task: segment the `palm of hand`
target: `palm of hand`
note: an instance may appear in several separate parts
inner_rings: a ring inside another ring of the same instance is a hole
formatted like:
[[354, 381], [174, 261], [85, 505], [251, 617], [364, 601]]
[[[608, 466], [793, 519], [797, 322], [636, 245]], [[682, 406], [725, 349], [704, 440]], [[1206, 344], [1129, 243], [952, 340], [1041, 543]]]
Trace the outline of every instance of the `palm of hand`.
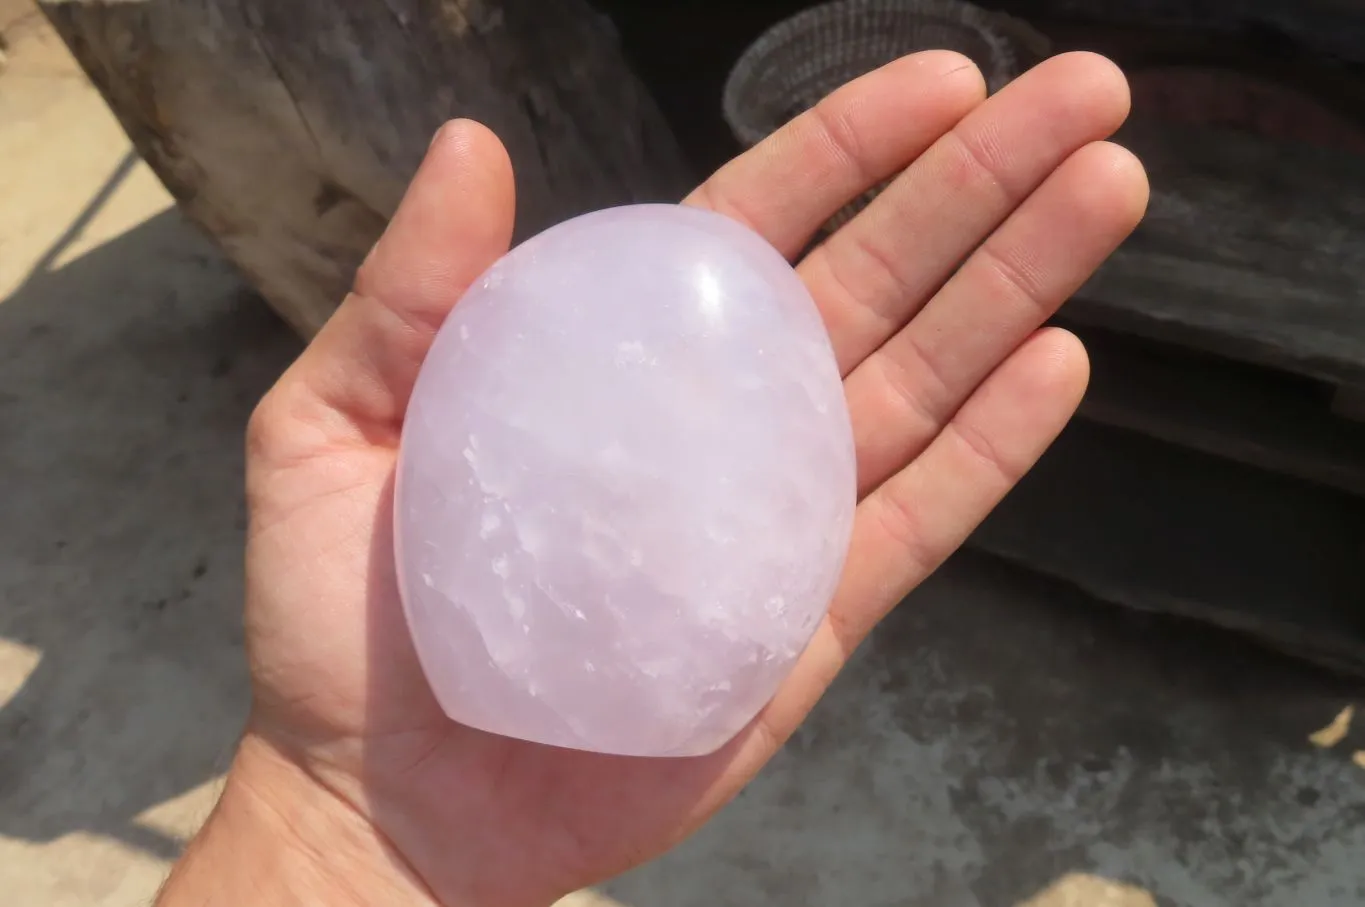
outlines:
[[634, 760], [547, 748], [485, 735], [446, 720], [421, 676], [397, 598], [390, 541], [390, 484], [406, 399], [432, 334], [453, 301], [508, 245], [514, 203], [510, 165], [495, 137], [471, 123], [455, 123], [440, 134], [391, 226], [357, 279], [356, 291], [261, 405], [252, 424], [249, 461], [248, 638], [256, 697], [252, 729], [370, 818], [442, 903], [536, 904], [657, 855], [694, 829], [754, 775], [806, 715], [863, 635], [956, 547], [1052, 441], [1078, 404], [1088, 374], [1084, 351], [1070, 334], [1038, 328], [1138, 223], [1147, 185], [1137, 161], [1104, 140], [1127, 115], [1127, 87], [1110, 63], [1085, 54], [1055, 58], [984, 103], [980, 75], [955, 54], [929, 53], [903, 59], [846, 87], [764, 145], [727, 165], [688, 199], [746, 222], [791, 256], [839, 206], [895, 172], [906, 171], [876, 203], [798, 265], [822, 310], [840, 361], [855, 427], [861, 499], [845, 576], [826, 623], [777, 697], [748, 731], [712, 757], [694, 760]]

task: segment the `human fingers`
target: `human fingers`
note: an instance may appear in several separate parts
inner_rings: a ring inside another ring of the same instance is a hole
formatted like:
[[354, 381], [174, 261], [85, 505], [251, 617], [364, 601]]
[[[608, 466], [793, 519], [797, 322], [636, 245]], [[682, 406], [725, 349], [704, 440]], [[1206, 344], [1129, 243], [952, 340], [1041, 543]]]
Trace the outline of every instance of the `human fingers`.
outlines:
[[903, 169], [986, 97], [984, 80], [975, 64], [963, 55], [947, 51], [929, 51], [906, 56], [846, 84], [770, 136], [766, 140], [723, 166], [683, 202], [723, 213], [753, 228], [790, 259], [802, 251], [819, 228], [845, 204]]
[[1132, 232], [1145, 212], [1148, 194], [1145, 172], [1135, 156], [1116, 145], [1100, 142], [1083, 147], [1062, 164], [968, 259], [918, 315], [855, 368], [844, 382], [855, 434], [860, 493], [868, 493], [933, 441], [961, 404], [992, 371], [1070, 298]]
[[1126, 79], [1114, 64], [1095, 54], [1073, 52], [1045, 61], [978, 106], [942, 136], [864, 210], [804, 259], [798, 268], [821, 309], [843, 372], [848, 373], [914, 316], [981, 242], [1081, 147], [1111, 135], [1128, 115], [1129, 95]]
[[[304, 442], [396, 444], [410, 392], [436, 330], [469, 285], [508, 248], [512, 234], [515, 203], [512, 169], [505, 149], [490, 130], [467, 119], [447, 123], [437, 134], [391, 222], [358, 273], [353, 291], [259, 408], [258, 430]], [[270, 432], [271, 425], [283, 426], [288, 431]]]

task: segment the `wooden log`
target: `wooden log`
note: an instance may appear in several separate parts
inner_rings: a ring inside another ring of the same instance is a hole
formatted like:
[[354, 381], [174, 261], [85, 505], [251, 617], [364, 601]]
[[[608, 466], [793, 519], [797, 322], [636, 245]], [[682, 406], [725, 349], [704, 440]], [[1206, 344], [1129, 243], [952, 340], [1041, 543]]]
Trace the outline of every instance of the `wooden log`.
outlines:
[[1344, 385], [1365, 384], [1365, 247], [1358, 240], [1365, 228], [1365, 158], [1330, 149], [1282, 143], [1199, 127], [1157, 128], [1135, 124], [1120, 137], [1147, 165], [1153, 186], [1152, 206], [1139, 230], [1080, 292], [1067, 311], [1075, 320]]
[[1003, 7], [1031, 17], [1140, 28], [1160, 28], [1174, 35], [1189, 31], [1203, 31], [1227, 40], [1253, 39], [1262, 41], [1277, 51], [1286, 43], [1298, 44], [1307, 51], [1350, 61], [1365, 62], [1365, 7], [1356, 0], [992, 0], [983, 5]]
[[113, 110], [138, 149], [192, 219], [211, 235], [276, 310], [305, 337], [314, 334], [341, 299], [359, 263], [382, 230], [438, 126], [452, 117], [473, 117], [492, 128], [507, 145], [517, 172], [519, 238], [580, 212], [617, 203], [677, 198], [692, 178], [663, 116], [622, 58], [612, 28], [583, 0], [142, 0], [40, 0], [40, 5]]
[[1342, 418], [1349, 419], [1359, 422], [1365, 422], [1365, 387], [1359, 386], [1340, 386], [1334, 395], [1332, 409], [1333, 413]]
[[1289, 652], [1365, 675], [1365, 558], [1365, 500], [1118, 430], [1077, 421], [971, 539], [970, 546], [1064, 580], [1105, 601], [1140, 610], [1178, 615], [1247, 633]]
[[1077, 328], [1092, 359], [1092, 380], [1080, 414], [1092, 421], [1137, 432], [1234, 461], [1365, 496], [1365, 426], [1343, 410], [1343, 396], [1316, 381], [1091, 328]]

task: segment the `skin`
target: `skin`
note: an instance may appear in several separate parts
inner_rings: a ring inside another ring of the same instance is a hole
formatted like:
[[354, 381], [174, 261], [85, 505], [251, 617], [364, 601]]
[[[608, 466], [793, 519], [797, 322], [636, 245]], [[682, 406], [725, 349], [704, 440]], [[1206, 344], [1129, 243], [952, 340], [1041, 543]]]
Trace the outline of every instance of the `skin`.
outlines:
[[1129, 113], [1128, 87], [1116, 66], [1091, 54], [1053, 57], [988, 100], [978, 69], [956, 53], [930, 52], [907, 57], [844, 87], [760, 146], [725, 165], [686, 200], [748, 223], [787, 255], [796, 257], [827, 218], [863, 190], [904, 171], [878, 201], [797, 264], [828, 325], [845, 378], [858, 452], [860, 499], [848, 565], [827, 619], [779, 694], [747, 730], [714, 756], [688, 760], [637, 760], [556, 749], [486, 735], [446, 720], [422, 677], [397, 599], [390, 535], [391, 482], [406, 401], [433, 334], [466, 287], [509, 246], [514, 206], [513, 171], [499, 140], [475, 122], [454, 121], [439, 131], [399, 210], [334, 317], [261, 403], [249, 426], [246, 625], [255, 705], [219, 806], [166, 884], [159, 905], [436, 903], [449, 907], [539, 907], [659, 855], [694, 831], [743, 787], [795, 730], [872, 627], [956, 548], [1042, 454], [1074, 413], [1088, 380], [1088, 358], [1075, 336], [1041, 326], [1131, 232], [1144, 213], [1149, 187], [1134, 156], [1106, 141]]

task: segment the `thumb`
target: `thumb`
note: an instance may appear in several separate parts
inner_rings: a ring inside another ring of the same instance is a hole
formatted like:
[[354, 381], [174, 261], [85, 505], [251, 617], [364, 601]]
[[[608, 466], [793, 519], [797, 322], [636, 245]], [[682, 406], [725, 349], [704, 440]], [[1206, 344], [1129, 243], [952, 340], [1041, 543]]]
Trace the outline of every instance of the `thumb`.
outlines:
[[463, 293], [509, 246], [513, 231], [515, 196], [512, 166], [503, 145], [490, 130], [472, 121], [455, 119], [440, 129], [389, 225], [359, 271], [352, 292], [272, 392], [274, 415], [307, 423], [315, 440], [331, 445], [348, 442], [395, 444], [415, 378], [437, 330]]

